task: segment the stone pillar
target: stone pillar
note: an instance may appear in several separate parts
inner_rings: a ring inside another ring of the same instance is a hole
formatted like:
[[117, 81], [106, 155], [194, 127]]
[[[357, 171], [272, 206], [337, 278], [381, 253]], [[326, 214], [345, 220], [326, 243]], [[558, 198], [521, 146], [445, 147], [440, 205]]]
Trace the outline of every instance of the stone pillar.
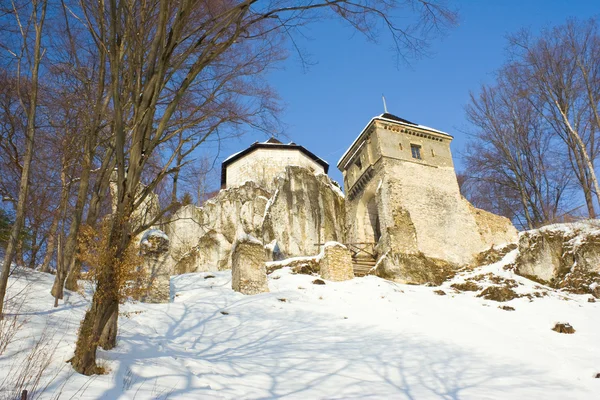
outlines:
[[329, 242], [324, 245], [323, 256], [320, 263], [320, 274], [323, 279], [334, 281], [342, 281], [354, 278], [351, 252], [342, 244], [335, 242]]
[[156, 229], [152, 229], [144, 233], [140, 244], [140, 248], [143, 259], [142, 272], [143, 279], [139, 282], [141, 289], [139, 300], [144, 302], [153, 303], [164, 303], [170, 301], [170, 271], [168, 267], [169, 245], [169, 238], [161, 231]]
[[232, 289], [244, 294], [251, 295], [260, 293], [269, 292], [267, 281], [266, 264], [266, 256], [264, 247], [260, 241], [253, 237], [249, 236], [237, 239], [233, 246], [232, 255]]

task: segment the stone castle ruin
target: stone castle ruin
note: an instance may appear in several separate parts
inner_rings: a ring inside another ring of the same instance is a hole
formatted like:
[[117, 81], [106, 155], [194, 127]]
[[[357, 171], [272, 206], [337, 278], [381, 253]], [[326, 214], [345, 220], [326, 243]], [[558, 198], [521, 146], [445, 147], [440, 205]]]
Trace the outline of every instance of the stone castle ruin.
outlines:
[[491, 247], [515, 241], [517, 237], [517, 231], [508, 219], [473, 207], [460, 193], [449, 147], [453, 137], [446, 133], [408, 121], [388, 113], [384, 113], [370, 121], [338, 162], [338, 167], [343, 173], [346, 197], [345, 210], [347, 231], [346, 240], [359, 246], [373, 244], [374, 248], [371, 254], [380, 260], [379, 271], [382, 275], [403, 281], [418, 281], [419, 272], [414, 269], [425, 268], [424, 261], [437, 260], [451, 264], [462, 265], [470, 263], [475, 255]]
[[[163, 275], [234, 269], [236, 281], [241, 288], [264, 287], [263, 283], [253, 286], [236, 267], [253, 264], [247, 279], [264, 270], [272, 270], [273, 266], [264, 269], [256, 263], [239, 262], [247, 258], [235, 252], [245, 248], [253, 260], [263, 260], [257, 246], [262, 245], [265, 263], [310, 255], [310, 272], [320, 271], [335, 280], [354, 275], [374, 274], [401, 282], [424, 283], [431, 280], [431, 272], [441, 268], [455, 269], [472, 261], [477, 254], [491, 247], [515, 241], [518, 233], [508, 219], [475, 208], [460, 194], [450, 151], [451, 135], [385, 113], [372, 119], [339, 161], [338, 168], [343, 172], [345, 196], [337, 183], [327, 177], [328, 163], [296, 143], [285, 144], [273, 138], [261, 143], [257, 143], [225, 160], [222, 165], [221, 192], [202, 206], [186, 205], [159, 226], [169, 239], [167, 254], [161, 255]], [[277, 267], [285, 265], [286, 261], [278, 261]]]

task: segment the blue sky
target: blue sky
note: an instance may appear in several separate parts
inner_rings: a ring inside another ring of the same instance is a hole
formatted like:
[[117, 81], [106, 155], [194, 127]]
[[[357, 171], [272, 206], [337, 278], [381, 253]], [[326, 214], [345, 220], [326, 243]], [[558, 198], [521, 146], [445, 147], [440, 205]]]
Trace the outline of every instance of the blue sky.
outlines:
[[[451, 148], [457, 170], [462, 169], [461, 154], [466, 144], [469, 126], [463, 109], [468, 102], [470, 91], [477, 91], [481, 84], [493, 82], [495, 72], [506, 60], [506, 35], [525, 27], [537, 33], [544, 27], [562, 24], [568, 17], [587, 18], [600, 15], [600, 0], [478, 0], [453, 1], [459, 13], [459, 24], [448, 32], [446, 36], [432, 42], [430, 57], [411, 61], [411, 66], [397, 65], [389, 38], [383, 32], [377, 43], [370, 42], [341, 23], [330, 20], [309, 26], [305, 32], [311, 39], [300, 42], [315, 63], [305, 72], [298, 58], [293, 55], [276, 71], [271, 74], [270, 81], [279, 94], [285, 109], [281, 117], [286, 126], [285, 132], [292, 141], [302, 145], [330, 163], [330, 176], [341, 183], [341, 174], [335, 166], [339, 158], [372, 117], [383, 112], [381, 94], [385, 95], [389, 112], [415, 122], [448, 132], [455, 137]], [[246, 147], [256, 140], [264, 140], [264, 134], [251, 133], [241, 139], [225, 143], [221, 150], [221, 159]]]

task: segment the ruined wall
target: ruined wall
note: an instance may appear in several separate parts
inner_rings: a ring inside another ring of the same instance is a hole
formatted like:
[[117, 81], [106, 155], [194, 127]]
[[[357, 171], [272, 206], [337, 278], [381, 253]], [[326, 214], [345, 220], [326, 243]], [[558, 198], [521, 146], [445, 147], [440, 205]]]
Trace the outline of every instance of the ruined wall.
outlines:
[[463, 198], [463, 201], [467, 203], [471, 213], [474, 215], [478, 228], [478, 230], [485, 247], [489, 248], [493, 246], [497, 247], [499, 245], [515, 242], [518, 236], [518, 232], [509, 219], [505, 217], [497, 215], [475, 207]]
[[285, 149], [266, 149], [260, 148], [255, 150], [238, 160], [227, 166], [226, 177], [227, 175], [227, 188], [238, 186], [243, 184], [247, 181], [253, 181], [267, 190], [274, 192], [274, 179], [279, 175], [284, 172], [287, 166], [299, 166], [307, 168], [315, 173], [324, 173], [324, 168], [297, 149], [283, 150]]

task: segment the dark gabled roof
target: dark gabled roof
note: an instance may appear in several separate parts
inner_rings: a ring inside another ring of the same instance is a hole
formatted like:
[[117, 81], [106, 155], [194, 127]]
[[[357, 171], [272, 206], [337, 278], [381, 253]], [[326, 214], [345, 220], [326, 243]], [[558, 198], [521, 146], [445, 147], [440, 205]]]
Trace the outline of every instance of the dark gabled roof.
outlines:
[[221, 187], [225, 188], [227, 179], [226, 172], [227, 166], [258, 149], [298, 150], [315, 162], [323, 167], [325, 173], [328, 174], [329, 164], [305, 148], [292, 142], [288, 144], [284, 144], [272, 137], [265, 142], [256, 142], [246, 149], [229, 157], [222, 163], [221, 180]]
[[415, 125], [419, 125], [415, 123], [402, 118], [401, 118], [389, 113], [385, 113], [381, 115], [380, 114], [379, 118], [382, 118], [396, 121], [408, 124]]

